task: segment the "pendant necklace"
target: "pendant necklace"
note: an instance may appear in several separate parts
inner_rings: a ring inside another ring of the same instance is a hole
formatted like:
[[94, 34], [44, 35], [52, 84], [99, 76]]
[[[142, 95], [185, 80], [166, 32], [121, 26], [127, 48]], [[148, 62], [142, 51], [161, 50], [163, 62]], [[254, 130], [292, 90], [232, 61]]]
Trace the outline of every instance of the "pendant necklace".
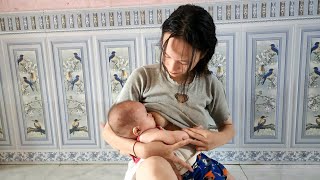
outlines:
[[177, 93], [175, 95], [176, 100], [180, 103], [184, 103], [188, 101], [189, 98], [187, 94]]
[[175, 97], [178, 102], [180, 103], [184, 103], [188, 101], [189, 100], [189, 96], [185, 93], [188, 92], [189, 86], [189, 84], [187, 84], [186, 87], [184, 87], [181, 85], [179, 85], [178, 91], [179, 92], [175, 93]]

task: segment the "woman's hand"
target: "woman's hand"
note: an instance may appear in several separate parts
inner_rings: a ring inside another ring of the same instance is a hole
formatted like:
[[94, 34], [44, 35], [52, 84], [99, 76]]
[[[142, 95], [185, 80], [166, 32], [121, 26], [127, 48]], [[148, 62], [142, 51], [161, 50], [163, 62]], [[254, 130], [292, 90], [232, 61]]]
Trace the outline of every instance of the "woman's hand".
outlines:
[[219, 132], [210, 131], [202, 128], [202, 127], [189, 128], [183, 129], [192, 139], [191, 144], [195, 145], [198, 152], [199, 151], [207, 151], [216, 148], [225, 144], [234, 136], [234, 132], [233, 125], [231, 124], [225, 124], [221, 129]]

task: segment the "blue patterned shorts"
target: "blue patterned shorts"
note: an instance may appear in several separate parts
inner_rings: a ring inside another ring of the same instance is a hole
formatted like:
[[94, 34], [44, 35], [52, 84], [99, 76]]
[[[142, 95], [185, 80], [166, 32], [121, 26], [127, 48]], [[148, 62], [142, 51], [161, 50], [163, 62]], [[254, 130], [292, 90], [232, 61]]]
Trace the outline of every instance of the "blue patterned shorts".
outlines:
[[223, 165], [216, 161], [208, 157], [202, 153], [200, 153], [197, 157], [196, 161], [192, 166], [194, 172], [191, 172], [189, 171], [182, 175], [183, 180], [226, 180], [228, 172], [226, 168]]

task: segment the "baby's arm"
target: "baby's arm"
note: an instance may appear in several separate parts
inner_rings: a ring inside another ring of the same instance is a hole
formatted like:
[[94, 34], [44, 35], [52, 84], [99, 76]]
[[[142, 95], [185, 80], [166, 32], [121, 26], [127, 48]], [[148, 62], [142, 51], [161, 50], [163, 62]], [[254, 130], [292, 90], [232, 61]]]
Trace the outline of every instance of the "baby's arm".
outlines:
[[152, 128], [154, 129], [150, 129], [142, 133], [139, 138], [140, 142], [147, 143], [155, 141], [161, 141], [167, 144], [173, 144], [175, 143], [189, 138], [189, 136], [186, 132], [179, 130], [172, 131], [168, 131], [164, 129], [161, 130], [157, 128]]

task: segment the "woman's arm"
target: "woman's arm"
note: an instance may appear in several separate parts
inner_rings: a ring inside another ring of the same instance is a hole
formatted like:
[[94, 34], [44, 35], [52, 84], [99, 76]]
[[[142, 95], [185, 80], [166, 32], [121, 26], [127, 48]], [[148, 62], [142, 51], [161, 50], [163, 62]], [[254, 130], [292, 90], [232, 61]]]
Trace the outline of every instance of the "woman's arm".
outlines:
[[[121, 154], [127, 154], [125, 155], [134, 154], [133, 149], [134, 148], [132, 148], [135, 142], [135, 140], [127, 138], [123, 138], [118, 136], [113, 132], [108, 123], [107, 122], [103, 128], [102, 135], [102, 136], [105, 141], [113, 148], [120, 151]], [[143, 155], [142, 152], [141, 154]]]
[[190, 139], [184, 140], [171, 145], [167, 145], [162, 142], [157, 142], [143, 143], [139, 142], [135, 143], [136, 142], [135, 140], [123, 138], [116, 135], [112, 130], [108, 124], [107, 122], [106, 124], [103, 128], [102, 133], [104, 140], [114, 148], [120, 150], [121, 153], [126, 154], [130, 154], [135, 155], [138, 157], [145, 159], [152, 156], [160, 156], [166, 159], [170, 162], [172, 162], [177, 163], [188, 169], [192, 171], [192, 167], [188, 164], [174, 155], [174, 151], [184, 146], [191, 143]]

